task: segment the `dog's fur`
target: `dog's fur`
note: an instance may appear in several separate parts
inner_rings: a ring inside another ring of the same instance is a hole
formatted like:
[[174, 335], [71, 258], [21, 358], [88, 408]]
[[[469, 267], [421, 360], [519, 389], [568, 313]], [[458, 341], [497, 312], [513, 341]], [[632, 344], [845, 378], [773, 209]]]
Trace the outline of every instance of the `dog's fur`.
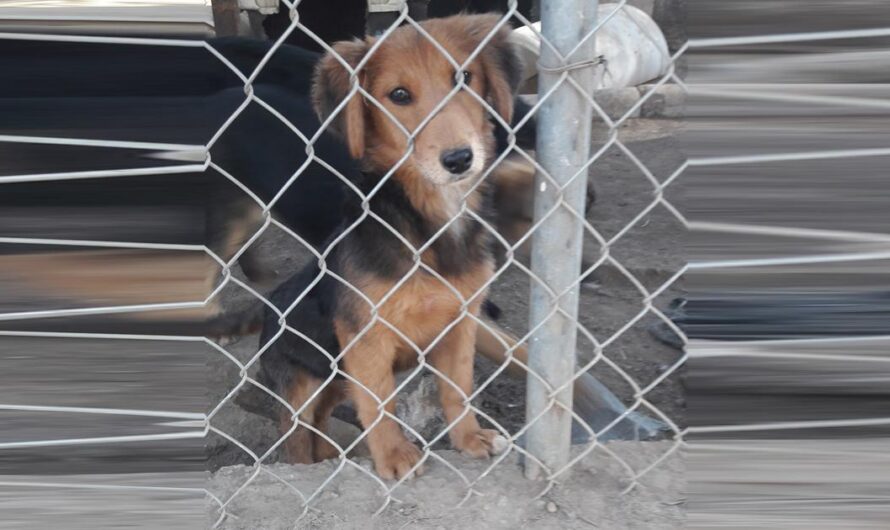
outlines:
[[[492, 160], [495, 146], [494, 127], [485, 109], [470, 91], [485, 99], [506, 122], [512, 118], [514, 93], [519, 81], [520, 64], [507, 40], [508, 30], [500, 29], [467, 68], [473, 78], [426, 125], [418, 127], [452, 89], [456, 71], [444, 56], [412, 27], [395, 30], [376, 50], [359, 73], [359, 84], [397, 119], [398, 124], [362, 95], [351, 95], [350, 75], [333, 56], [325, 56], [316, 69], [312, 100], [323, 121], [345, 100], [349, 101], [332, 123], [354, 157], [361, 160], [363, 172], [354, 184], [366, 194], [376, 190], [368, 204], [371, 214], [348, 228], [326, 260], [330, 271], [323, 274], [314, 263], [287, 281], [273, 295], [273, 301], [280, 310], [299, 300], [286, 322], [294, 332], [276, 336], [280, 326], [276, 312], [267, 312], [261, 343], [277, 339], [260, 360], [266, 381], [299, 412], [299, 424], [285, 444], [288, 460], [305, 463], [338, 454], [317, 432], [323, 432], [330, 410], [349, 393], [363, 426], [370, 430], [367, 440], [378, 473], [385, 478], [399, 478], [419, 470], [420, 451], [407, 440], [391, 416], [394, 412], [395, 372], [417, 365], [419, 352], [429, 349], [425, 359], [448, 380], [439, 382], [441, 403], [453, 446], [476, 457], [488, 456], [498, 449], [497, 431], [481, 429], [473, 413], [466, 411], [465, 398], [472, 393], [476, 321], [463, 311], [478, 316], [494, 266], [488, 231], [473, 216], [492, 218], [489, 184], [479, 179]], [[460, 16], [423, 22], [424, 28], [461, 64], [494, 28], [498, 19], [494, 16]], [[474, 161], [456, 177], [443, 169], [439, 160], [444, 151], [470, 146]], [[338, 43], [333, 49], [352, 66], [358, 65], [375, 41], [371, 39]], [[397, 86], [408, 90], [413, 97], [409, 105], [397, 105], [387, 97]], [[340, 367], [349, 377], [331, 380], [333, 361], [318, 348], [335, 355], [342, 352]], [[412, 153], [399, 165], [409, 147], [403, 129], [417, 132]], [[401, 239], [418, 248], [428, 244], [420, 255], [421, 268], [416, 268], [414, 255]], [[289, 413], [281, 417], [281, 431], [288, 434], [293, 427]], [[349, 218], [358, 219], [362, 208], [352, 202]], [[451, 222], [464, 204], [473, 215], [462, 214]], [[380, 179], [395, 167], [390, 179]]]

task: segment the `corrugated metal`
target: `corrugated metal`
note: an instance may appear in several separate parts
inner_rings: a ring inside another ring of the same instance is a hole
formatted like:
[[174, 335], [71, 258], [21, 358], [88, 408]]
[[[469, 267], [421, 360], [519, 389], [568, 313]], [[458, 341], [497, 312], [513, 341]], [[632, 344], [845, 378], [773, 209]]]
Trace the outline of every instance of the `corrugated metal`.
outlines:
[[159, 0], [132, 2], [84, 1], [68, 0], [64, 1], [8, 1], [0, 4], [0, 32], [13, 32], [69, 34], [116, 35], [159, 35], [198, 38], [213, 36], [213, 19], [209, 0], [179, 0], [169, 1]]

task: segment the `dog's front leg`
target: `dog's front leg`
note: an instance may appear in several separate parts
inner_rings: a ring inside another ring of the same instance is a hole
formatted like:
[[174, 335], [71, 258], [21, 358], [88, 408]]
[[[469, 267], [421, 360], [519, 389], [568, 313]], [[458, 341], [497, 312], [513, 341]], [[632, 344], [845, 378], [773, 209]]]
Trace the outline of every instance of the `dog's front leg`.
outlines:
[[[480, 458], [499, 453], [506, 447], [507, 441], [494, 430], [481, 428], [474, 413], [465, 399], [473, 392], [473, 361], [477, 326], [476, 321], [468, 317], [463, 317], [428, 355], [429, 361], [441, 374], [437, 384], [444, 417], [449, 425], [454, 423], [449, 433], [452, 444], [455, 448], [474, 457]], [[447, 379], [443, 382], [442, 375]]]
[[[348, 375], [360, 383], [351, 382], [350, 389], [360, 422], [366, 430], [370, 429], [367, 438], [368, 446], [378, 474], [385, 479], [399, 479], [407, 475], [422, 457], [421, 451], [407, 439], [394, 419], [396, 406], [395, 399], [389, 399], [382, 408], [392, 416], [384, 415], [379, 403], [391, 397], [395, 390], [395, 377], [393, 371], [393, 362], [395, 354], [395, 341], [378, 326], [353, 345], [343, 358], [344, 368]], [[349, 344], [351, 337], [339, 337], [342, 345]], [[418, 475], [422, 473], [422, 466], [413, 471]]]

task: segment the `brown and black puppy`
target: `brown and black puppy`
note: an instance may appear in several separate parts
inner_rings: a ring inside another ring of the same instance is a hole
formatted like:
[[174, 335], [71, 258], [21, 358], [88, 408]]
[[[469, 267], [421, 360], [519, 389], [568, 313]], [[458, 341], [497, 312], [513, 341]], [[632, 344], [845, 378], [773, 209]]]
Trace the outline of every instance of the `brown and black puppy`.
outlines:
[[461, 65], [490, 34], [494, 34], [461, 74], [465, 86], [439, 107], [455, 86], [458, 72], [440, 51], [412, 26], [396, 29], [367, 57], [376, 39], [337, 43], [333, 50], [352, 68], [364, 62], [356, 77], [366, 95], [354, 92], [351, 75], [336, 56], [325, 56], [316, 69], [312, 98], [322, 121], [332, 118], [332, 126], [364, 168], [355, 185], [368, 198], [366, 215], [360, 203], [345, 217], [359, 220], [341, 231], [324, 271], [313, 264], [284, 283], [271, 298], [280, 310], [295, 306], [286, 321], [289, 330], [281, 334], [278, 313], [267, 311], [261, 343], [274, 342], [261, 358], [264, 379], [298, 412], [299, 422], [294, 430], [289, 412], [281, 416], [281, 433], [291, 433], [285, 444], [288, 460], [306, 463], [338, 455], [323, 434], [330, 411], [348, 395], [354, 402], [379, 476], [398, 479], [418, 470], [422, 452], [406, 438], [395, 418], [395, 373], [415, 367], [421, 359], [436, 370], [443, 411], [453, 447], [479, 458], [501, 451], [505, 442], [494, 430], [482, 429], [465, 401], [472, 392], [477, 320], [494, 268], [489, 231], [478, 219], [492, 220], [490, 186], [481, 178], [493, 160], [495, 143], [493, 125], [483, 100], [509, 123], [521, 66], [508, 41], [509, 28], [496, 29], [497, 16], [458, 16], [424, 22], [421, 26]]

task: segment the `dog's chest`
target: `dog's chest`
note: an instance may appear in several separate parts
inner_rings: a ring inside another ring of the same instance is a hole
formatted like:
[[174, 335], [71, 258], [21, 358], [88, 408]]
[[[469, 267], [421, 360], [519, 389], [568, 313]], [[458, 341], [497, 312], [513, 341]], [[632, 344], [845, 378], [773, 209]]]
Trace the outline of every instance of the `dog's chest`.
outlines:
[[454, 321], [463, 316], [464, 310], [477, 313], [479, 305], [485, 296], [486, 284], [492, 273], [492, 266], [485, 264], [472, 271], [457, 278], [445, 278], [444, 280], [426, 272], [416, 272], [397, 288], [383, 304], [380, 309], [380, 316], [416, 345], [423, 348], [438, 336]]

